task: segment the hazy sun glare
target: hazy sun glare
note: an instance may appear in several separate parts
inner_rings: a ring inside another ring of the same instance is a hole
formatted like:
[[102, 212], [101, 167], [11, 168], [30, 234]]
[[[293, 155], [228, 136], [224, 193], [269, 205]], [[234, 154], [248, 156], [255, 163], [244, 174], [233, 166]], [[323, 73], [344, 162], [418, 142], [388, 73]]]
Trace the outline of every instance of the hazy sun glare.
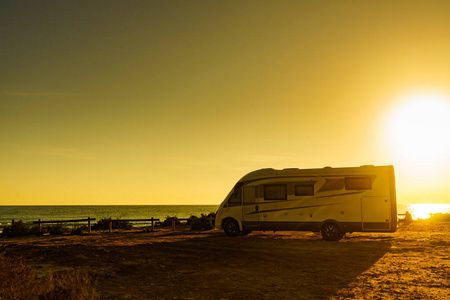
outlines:
[[442, 213], [449, 213], [450, 208], [450, 204], [412, 204], [411, 203], [410, 208], [412, 211], [409, 212], [412, 214], [413, 219], [425, 219], [430, 218], [431, 214]]
[[450, 130], [450, 103], [448, 99], [441, 95], [429, 93], [430, 94], [419, 94], [408, 97], [397, 106], [390, 116], [387, 126], [389, 145], [397, 165], [409, 172], [409, 176], [415, 178], [419, 178], [424, 181], [433, 180], [449, 169], [450, 165], [449, 155], [450, 151], [450, 140], [449, 136]]

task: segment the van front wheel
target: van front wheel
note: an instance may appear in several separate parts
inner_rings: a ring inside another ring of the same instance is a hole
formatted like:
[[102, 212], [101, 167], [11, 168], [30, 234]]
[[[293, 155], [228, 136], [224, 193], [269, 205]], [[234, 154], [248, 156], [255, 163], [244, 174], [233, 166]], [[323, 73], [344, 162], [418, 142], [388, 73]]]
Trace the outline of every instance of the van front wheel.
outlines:
[[238, 236], [240, 233], [239, 226], [237, 222], [233, 219], [229, 219], [225, 221], [223, 227], [225, 232], [227, 236], [234, 237]]
[[338, 226], [337, 224], [333, 223], [327, 223], [323, 225], [321, 229], [321, 233], [324, 240], [329, 241], [338, 241], [342, 238], [344, 234]]

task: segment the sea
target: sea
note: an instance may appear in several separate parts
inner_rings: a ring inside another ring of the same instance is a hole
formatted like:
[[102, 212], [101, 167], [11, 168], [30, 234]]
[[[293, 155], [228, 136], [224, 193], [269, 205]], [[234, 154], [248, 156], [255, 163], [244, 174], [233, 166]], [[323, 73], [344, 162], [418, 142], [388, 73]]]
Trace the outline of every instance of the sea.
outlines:
[[[5, 226], [10, 224], [13, 219], [17, 221], [21, 220], [26, 223], [31, 223], [40, 219], [43, 221], [50, 221], [69, 220], [93, 218], [97, 221], [101, 219], [148, 219], [152, 218], [164, 220], [168, 217], [188, 218], [193, 215], [200, 217], [201, 214], [215, 213], [220, 205], [115, 205], [113, 206], [0, 206], [0, 229]], [[400, 218], [404, 215], [406, 211], [409, 211], [414, 219], [425, 219], [436, 213], [450, 213], [450, 204], [398, 204], [398, 213]], [[149, 225], [149, 222], [130, 222], [136, 227]]]
[[[73, 220], [80, 219], [95, 218], [96, 222], [101, 219], [149, 219], [154, 218], [162, 221], [169, 217], [188, 218], [193, 215], [199, 217], [203, 214], [215, 213], [220, 205], [112, 205], [110, 206], [0, 206], [0, 227], [10, 224], [13, 220], [18, 221], [20, 220], [26, 223], [31, 223], [38, 220], [47, 221]], [[150, 222], [130, 222], [135, 226], [146, 226]]]

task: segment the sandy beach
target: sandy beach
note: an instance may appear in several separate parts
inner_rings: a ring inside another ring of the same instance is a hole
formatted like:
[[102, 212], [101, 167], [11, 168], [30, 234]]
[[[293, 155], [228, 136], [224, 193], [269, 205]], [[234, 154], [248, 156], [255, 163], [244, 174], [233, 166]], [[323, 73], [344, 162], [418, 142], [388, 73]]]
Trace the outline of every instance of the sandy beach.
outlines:
[[275, 299], [388, 299], [444, 299], [450, 297], [450, 223], [434, 223], [423, 221], [416, 221], [409, 225], [401, 224], [396, 233], [352, 233], [339, 242], [324, 242], [320, 235], [308, 232], [256, 232], [244, 237], [230, 238], [216, 230], [208, 232], [193, 232], [182, 226], [175, 231], [168, 229], [159, 229], [155, 232], [123, 231], [94, 233], [90, 235], [74, 236], [49, 236], [0, 239], [0, 255], [7, 257], [24, 256], [40, 276], [50, 271], [81, 270], [88, 273], [97, 279], [97, 292], [101, 299], [245, 299], [252, 298]]

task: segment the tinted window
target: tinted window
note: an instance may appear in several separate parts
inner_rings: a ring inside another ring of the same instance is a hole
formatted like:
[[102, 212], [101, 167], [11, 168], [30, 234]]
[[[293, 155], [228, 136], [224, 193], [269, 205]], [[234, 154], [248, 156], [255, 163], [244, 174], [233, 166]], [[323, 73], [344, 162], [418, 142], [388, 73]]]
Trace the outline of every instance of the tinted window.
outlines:
[[314, 194], [314, 185], [295, 185], [295, 196], [313, 196]]
[[285, 184], [280, 184], [278, 185], [264, 185], [264, 199], [267, 200], [287, 200], [287, 188]]
[[348, 190], [371, 190], [372, 188], [372, 182], [370, 177], [349, 177], [345, 178], [345, 189]]
[[241, 194], [242, 188], [240, 187], [235, 187], [234, 192], [231, 196], [228, 201], [228, 205], [229, 207], [233, 206], [237, 206], [241, 205]]
[[256, 201], [256, 187], [244, 187], [244, 204], [254, 204]]
[[334, 191], [343, 189], [345, 185], [344, 178], [327, 178], [326, 177], [325, 182], [320, 188], [318, 191], [319, 192], [323, 192]]

